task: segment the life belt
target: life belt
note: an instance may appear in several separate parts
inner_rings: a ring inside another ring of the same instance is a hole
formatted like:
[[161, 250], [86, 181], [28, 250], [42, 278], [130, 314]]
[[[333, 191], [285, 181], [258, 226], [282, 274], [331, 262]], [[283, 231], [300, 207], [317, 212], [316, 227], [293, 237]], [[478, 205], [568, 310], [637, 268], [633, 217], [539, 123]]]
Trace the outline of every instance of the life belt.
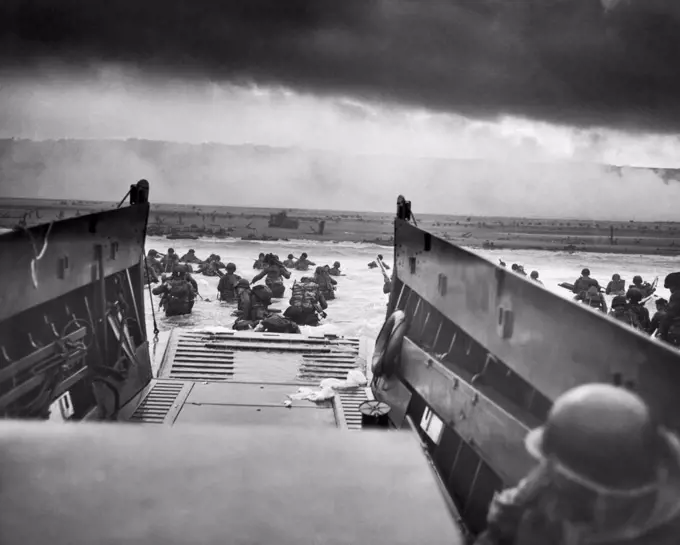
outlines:
[[401, 348], [407, 327], [406, 316], [403, 311], [397, 310], [390, 315], [384, 323], [376, 340], [372, 362], [372, 371], [375, 376], [391, 376], [394, 372], [398, 363], [398, 359], [400, 355]]

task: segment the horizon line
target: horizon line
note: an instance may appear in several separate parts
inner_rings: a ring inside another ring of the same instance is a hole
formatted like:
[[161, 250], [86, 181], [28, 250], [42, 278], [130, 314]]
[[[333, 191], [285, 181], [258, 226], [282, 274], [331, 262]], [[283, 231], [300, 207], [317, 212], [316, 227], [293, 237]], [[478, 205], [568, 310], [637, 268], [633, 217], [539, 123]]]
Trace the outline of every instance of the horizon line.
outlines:
[[[680, 221], [664, 220], [659, 221], [645, 220], [629, 220], [591, 219], [568, 217], [522, 216], [503, 216], [489, 215], [432, 213], [420, 212], [418, 217], [443, 217], [455, 219], [462, 219], [471, 218], [471, 222], [474, 218], [485, 219], [514, 220], [551, 221], [582, 222], [596, 223], [601, 222], [650, 224], [654, 225], [667, 224], [680, 224]], [[274, 206], [265, 207], [261, 206], [244, 206], [205, 204], [196, 204], [161, 202], [150, 202], [152, 212], [154, 207], [167, 206], [206, 208], [216, 209], [220, 208], [243, 209], [250, 209], [266, 211], [285, 211], [289, 213], [296, 211], [339, 213], [369, 214], [393, 216], [394, 212], [385, 212], [373, 210], [356, 210], [278, 207]], [[55, 202], [66, 201], [73, 202], [77, 201], [86, 204], [105, 204], [117, 206], [120, 201], [108, 201], [86, 200], [67, 198], [19, 197], [6, 197], [0, 195], [0, 204], [4, 201], [18, 200]], [[211, 213], [205, 212], [206, 216]]]

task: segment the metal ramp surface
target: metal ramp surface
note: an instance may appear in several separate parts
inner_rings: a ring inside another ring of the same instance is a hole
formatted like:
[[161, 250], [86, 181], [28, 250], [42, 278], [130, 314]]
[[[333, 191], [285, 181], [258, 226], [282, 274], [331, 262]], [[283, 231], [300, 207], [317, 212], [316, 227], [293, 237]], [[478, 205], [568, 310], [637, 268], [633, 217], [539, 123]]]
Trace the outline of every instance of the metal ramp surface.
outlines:
[[258, 380], [315, 384], [325, 378], [345, 379], [349, 370], [357, 368], [365, 372], [366, 362], [360, 353], [361, 339], [327, 336], [242, 332], [225, 330], [217, 332], [177, 328], [172, 333], [159, 372], [159, 378], [200, 381], [245, 381]]
[[333, 401], [317, 404], [305, 400], [284, 404], [288, 394], [293, 394], [301, 387], [315, 388], [326, 378], [345, 379], [349, 370], [358, 369], [365, 373], [370, 348], [366, 339], [318, 335], [298, 335], [249, 332], [189, 330], [177, 328], [172, 332], [156, 379], [139, 394], [135, 401], [121, 411], [120, 419], [136, 423], [173, 425], [209, 423], [257, 425], [266, 424], [312, 427], [334, 427], [351, 430], [361, 429], [361, 416], [357, 408], [363, 401], [374, 398], [369, 387], [362, 387], [338, 391]]

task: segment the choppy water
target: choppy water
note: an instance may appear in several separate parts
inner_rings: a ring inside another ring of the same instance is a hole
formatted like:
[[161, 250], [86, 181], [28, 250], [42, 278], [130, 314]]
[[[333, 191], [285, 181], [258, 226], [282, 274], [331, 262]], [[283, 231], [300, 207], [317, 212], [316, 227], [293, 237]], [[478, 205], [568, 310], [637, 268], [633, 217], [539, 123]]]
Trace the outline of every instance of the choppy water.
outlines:
[[[180, 256], [192, 247], [201, 259], [212, 253], [220, 254], [224, 263], [231, 261], [236, 264], [238, 274], [250, 280], [258, 272], [251, 267], [260, 252], [278, 254], [283, 260], [291, 252], [297, 257], [305, 250], [317, 265], [331, 264], [340, 260], [345, 277], [337, 277], [338, 287], [335, 300], [329, 302], [328, 316], [318, 328], [302, 328], [304, 332], [331, 333], [350, 336], [376, 336], [385, 317], [387, 298], [382, 292], [383, 278], [379, 269], [368, 270], [367, 263], [381, 253], [392, 267], [392, 249], [370, 244], [319, 242], [315, 241], [259, 242], [224, 239], [182, 240], [172, 241], [157, 237], [148, 237], [147, 250], [153, 248], [164, 253], [172, 246]], [[570, 293], [556, 285], [561, 282], [574, 282], [583, 267], [589, 267], [594, 277], [604, 286], [614, 273], [619, 273], [629, 284], [634, 275], [639, 274], [649, 281], [659, 275], [662, 285], [665, 274], [680, 269], [677, 258], [662, 256], [639, 256], [608, 254], [573, 254], [530, 250], [520, 251], [478, 250], [479, 254], [494, 262], [501, 258], [509, 265], [514, 262], [524, 265], [527, 273], [534, 269], [539, 271], [541, 279], [547, 288], [563, 297], [570, 298]], [[168, 318], [156, 311], [156, 317], [161, 334], [155, 348], [155, 361], [161, 357], [169, 331], [176, 326], [231, 327], [235, 319], [231, 314], [235, 306], [216, 301], [218, 278], [195, 275], [201, 295], [211, 301], [197, 300], [192, 315]], [[147, 296], [147, 326], [150, 338], [153, 328], [152, 315]], [[308, 272], [292, 271], [291, 279], [285, 282], [288, 287]], [[273, 308], [286, 309], [288, 297], [274, 302]], [[657, 293], [668, 298], [667, 290], [660, 288]], [[159, 298], [154, 296], [154, 305], [157, 311]]]

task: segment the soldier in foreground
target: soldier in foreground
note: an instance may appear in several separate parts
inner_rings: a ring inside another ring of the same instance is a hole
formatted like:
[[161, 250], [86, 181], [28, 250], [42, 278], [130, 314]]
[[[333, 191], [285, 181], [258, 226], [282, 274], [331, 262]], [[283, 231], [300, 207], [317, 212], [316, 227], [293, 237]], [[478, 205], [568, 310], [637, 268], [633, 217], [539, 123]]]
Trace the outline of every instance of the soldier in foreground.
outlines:
[[680, 532], [680, 442], [676, 436], [654, 422], [649, 409], [642, 399], [630, 391], [607, 384], [587, 384], [568, 391], [556, 400], [545, 425], [530, 432], [525, 441], [528, 452], [538, 461], [538, 466], [515, 488], [507, 489], [495, 495], [490, 506], [487, 530], [477, 538], [474, 545], [669, 545], [678, 543]]
[[161, 296], [160, 306], [165, 310], [166, 317], [190, 314], [193, 308], [197, 292], [197, 285], [195, 281], [187, 271], [184, 266], [178, 265], [174, 269], [171, 278], [152, 290], [152, 294]]
[[296, 282], [292, 288], [292, 295], [289, 302], [289, 306], [282, 315], [299, 325], [319, 326], [319, 316], [324, 317], [326, 316], [324, 311], [327, 307], [327, 303], [317, 284], [309, 277], [303, 277], [300, 282]]
[[660, 321], [659, 328], [659, 337], [663, 340], [677, 347], [680, 347], [680, 272], [674, 272], [666, 276], [664, 285], [671, 293], [668, 304], [666, 307], [664, 315]]
[[233, 329], [238, 330], [253, 329], [265, 318], [270, 314], [268, 308], [271, 303], [272, 295], [271, 290], [267, 287], [262, 285], [251, 287], [247, 279], [241, 278], [236, 284], [235, 288], [238, 306], [238, 318], [233, 325]]

